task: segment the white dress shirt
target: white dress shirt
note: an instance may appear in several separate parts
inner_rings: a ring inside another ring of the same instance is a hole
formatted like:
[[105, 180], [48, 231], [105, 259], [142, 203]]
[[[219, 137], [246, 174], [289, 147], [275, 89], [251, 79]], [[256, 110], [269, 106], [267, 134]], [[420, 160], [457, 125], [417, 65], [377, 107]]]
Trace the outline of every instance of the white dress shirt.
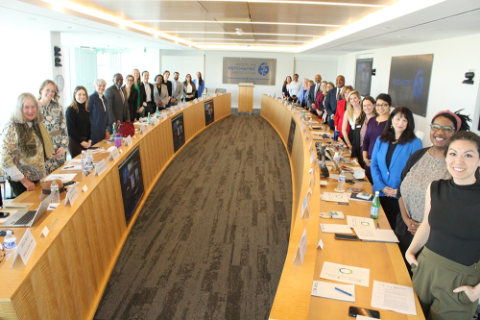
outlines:
[[149, 83], [144, 83], [145, 90], [146, 94], [146, 102], [150, 102], [151, 100], [151, 89], [149, 85]]
[[289, 92], [290, 96], [298, 96], [298, 94], [300, 91], [302, 87], [302, 83], [301, 83], [298, 81], [293, 81], [290, 83]]

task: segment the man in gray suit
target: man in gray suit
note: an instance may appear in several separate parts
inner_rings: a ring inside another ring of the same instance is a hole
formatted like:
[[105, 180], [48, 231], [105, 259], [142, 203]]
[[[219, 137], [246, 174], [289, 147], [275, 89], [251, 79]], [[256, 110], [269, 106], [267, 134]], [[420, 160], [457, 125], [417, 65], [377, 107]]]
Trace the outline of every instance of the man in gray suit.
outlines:
[[172, 83], [172, 94], [171, 105], [177, 105], [181, 100], [183, 93], [183, 83], [179, 81], [179, 74], [180, 73], [176, 72], [174, 74], [174, 80]]
[[119, 120], [121, 123], [130, 121], [130, 115], [128, 103], [127, 99], [124, 93], [121, 89], [123, 82], [123, 77], [120, 73], [114, 74], [113, 80], [114, 84], [105, 90], [104, 94], [107, 99], [107, 106], [109, 117], [109, 124], [115, 123]]

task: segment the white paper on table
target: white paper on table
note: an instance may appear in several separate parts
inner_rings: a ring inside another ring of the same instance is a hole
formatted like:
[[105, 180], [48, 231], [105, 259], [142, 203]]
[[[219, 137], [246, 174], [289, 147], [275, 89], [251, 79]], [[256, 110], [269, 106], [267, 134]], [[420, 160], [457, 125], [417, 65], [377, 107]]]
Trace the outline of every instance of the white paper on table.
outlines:
[[329, 177], [327, 178], [333, 179], [338, 181], [339, 175], [337, 174], [329, 174]]
[[350, 198], [351, 193], [347, 193], [327, 192], [323, 192], [321, 195], [322, 200], [325, 201], [345, 203], [348, 203]]
[[348, 224], [350, 228], [360, 228], [375, 229], [375, 223], [373, 219], [369, 218], [354, 216], [347, 215], [347, 224]]
[[34, 204], [32, 203], [16, 203], [12, 202], [16, 199], [11, 199], [13, 200], [3, 200], [3, 208], [6, 210], [10, 212], [12, 210], [7, 210], [8, 209], [12, 209], [25, 210], [32, 206]]
[[8, 212], [9, 214], [10, 215], [4, 218], [0, 218], [0, 223], [2, 223], [9, 219], [12, 216], [16, 213], [17, 213], [18, 210], [14, 209], [4, 209], [0, 210], [0, 212]]
[[377, 281], [374, 280], [372, 294], [371, 307], [393, 311], [405, 314], [417, 315], [416, 310], [413, 287], [404, 286]]
[[62, 182], [63, 183], [72, 181], [76, 175], [77, 174], [52, 174], [46, 178], [45, 181], [56, 180], [61, 180]]
[[61, 170], [64, 171], [81, 171], [82, 169], [81, 160], [79, 159], [72, 159], [66, 164], [65, 164]]
[[359, 239], [363, 241], [389, 242], [391, 242], [398, 243], [399, 241], [395, 234], [393, 230], [389, 229], [375, 229], [355, 228], [355, 231]]
[[[355, 286], [351, 285], [339, 284], [321, 281], [313, 281], [312, 291], [311, 295], [326, 298], [340, 300], [344, 301], [355, 302]], [[350, 296], [335, 289], [335, 287], [349, 293], [353, 296]]]
[[349, 226], [348, 225], [338, 224], [320, 224], [321, 229], [323, 233], [334, 233], [351, 234], [353, 233]]
[[356, 318], [358, 320], [379, 320], [376, 318], [374, 318], [366, 316], [361, 315], [357, 315]]
[[325, 261], [323, 265], [320, 277], [324, 279], [342, 282], [359, 285], [367, 287], [369, 286], [369, 282], [370, 270], [365, 268], [343, 265], [335, 263]]

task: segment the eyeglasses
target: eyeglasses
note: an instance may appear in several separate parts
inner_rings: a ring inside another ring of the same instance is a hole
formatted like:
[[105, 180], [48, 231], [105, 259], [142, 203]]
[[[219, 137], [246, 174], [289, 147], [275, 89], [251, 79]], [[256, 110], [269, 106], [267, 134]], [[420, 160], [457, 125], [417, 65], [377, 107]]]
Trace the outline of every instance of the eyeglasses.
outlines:
[[446, 133], [450, 134], [454, 132], [456, 130], [453, 127], [449, 126], [441, 126], [437, 124], [430, 124], [431, 129], [436, 132], [440, 130], [441, 129]]
[[389, 104], [385, 103], [381, 104], [376, 104], [377, 107], [385, 107], [383, 108], [389, 107]]

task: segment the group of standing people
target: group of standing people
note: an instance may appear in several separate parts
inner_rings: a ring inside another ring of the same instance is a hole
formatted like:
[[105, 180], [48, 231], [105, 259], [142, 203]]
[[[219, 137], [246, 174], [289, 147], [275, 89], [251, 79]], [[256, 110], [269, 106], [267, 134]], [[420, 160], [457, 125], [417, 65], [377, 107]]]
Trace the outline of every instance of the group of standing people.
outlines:
[[[368, 178], [373, 185], [373, 191], [379, 191], [381, 204], [391, 227], [400, 241], [399, 245], [409, 271], [413, 276], [414, 289], [419, 297], [425, 315], [432, 319], [471, 319], [477, 307], [480, 296], [480, 235], [477, 231], [480, 226], [480, 216], [477, 211], [480, 206], [480, 137], [469, 131], [471, 119], [460, 111], [454, 112], [448, 110], [440, 111], [432, 118], [430, 126], [430, 147], [424, 148], [421, 140], [416, 136], [414, 118], [410, 109], [406, 107], [393, 107], [390, 95], [383, 93], [374, 98], [369, 96], [363, 97], [351, 86], [345, 86], [344, 76], [337, 76], [335, 87], [325, 90], [327, 83], [321, 81], [321, 76], [315, 76], [315, 84], [308, 85], [308, 79], [304, 79], [304, 87], [296, 91], [294, 83], [299, 80], [296, 74], [293, 81], [288, 76], [281, 91], [286, 99], [297, 102], [303, 107], [323, 118], [332, 130], [338, 130], [341, 138], [364, 169]], [[302, 94], [308, 101], [305, 105]]]
[[31, 93], [23, 93], [18, 96], [16, 106], [4, 128], [2, 137], [3, 141], [1, 153], [1, 168], [8, 180], [15, 197], [26, 191], [34, 191], [36, 183], [65, 164], [68, 151], [73, 158], [102, 140], [109, 139], [112, 132], [112, 124], [118, 122], [134, 122], [150, 113], [177, 105], [184, 97], [187, 102], [202, 96], [205, 89], [205, 83], [200, 72], [196, 73], [196, 78], [192, 80], [191, 74], [187, 74], [183, 83], [179, 81], [179, 72], [174, 72], [173, 81], [169, 80], [171, 72], [167, 71], [155, 77], [155, 84], [149, 83], [149, 71], [143, 71], [141, 75], [138, 69], [134, 69], [131, 74], [127, 75], [125, 85], [123, 75], [118, 73], [113, 76], [113, 85], [106, 88], [107, 82], [102, 79], [96, 79], [93, 84], [95, 91], [89, 95], [85, 86], [78, 86], [74, 89], [72, 103], [65, 111], [59, 103], [59, 89], [53, 80], [45, 80], [40, 86], [39, 95], [36, 99]]

